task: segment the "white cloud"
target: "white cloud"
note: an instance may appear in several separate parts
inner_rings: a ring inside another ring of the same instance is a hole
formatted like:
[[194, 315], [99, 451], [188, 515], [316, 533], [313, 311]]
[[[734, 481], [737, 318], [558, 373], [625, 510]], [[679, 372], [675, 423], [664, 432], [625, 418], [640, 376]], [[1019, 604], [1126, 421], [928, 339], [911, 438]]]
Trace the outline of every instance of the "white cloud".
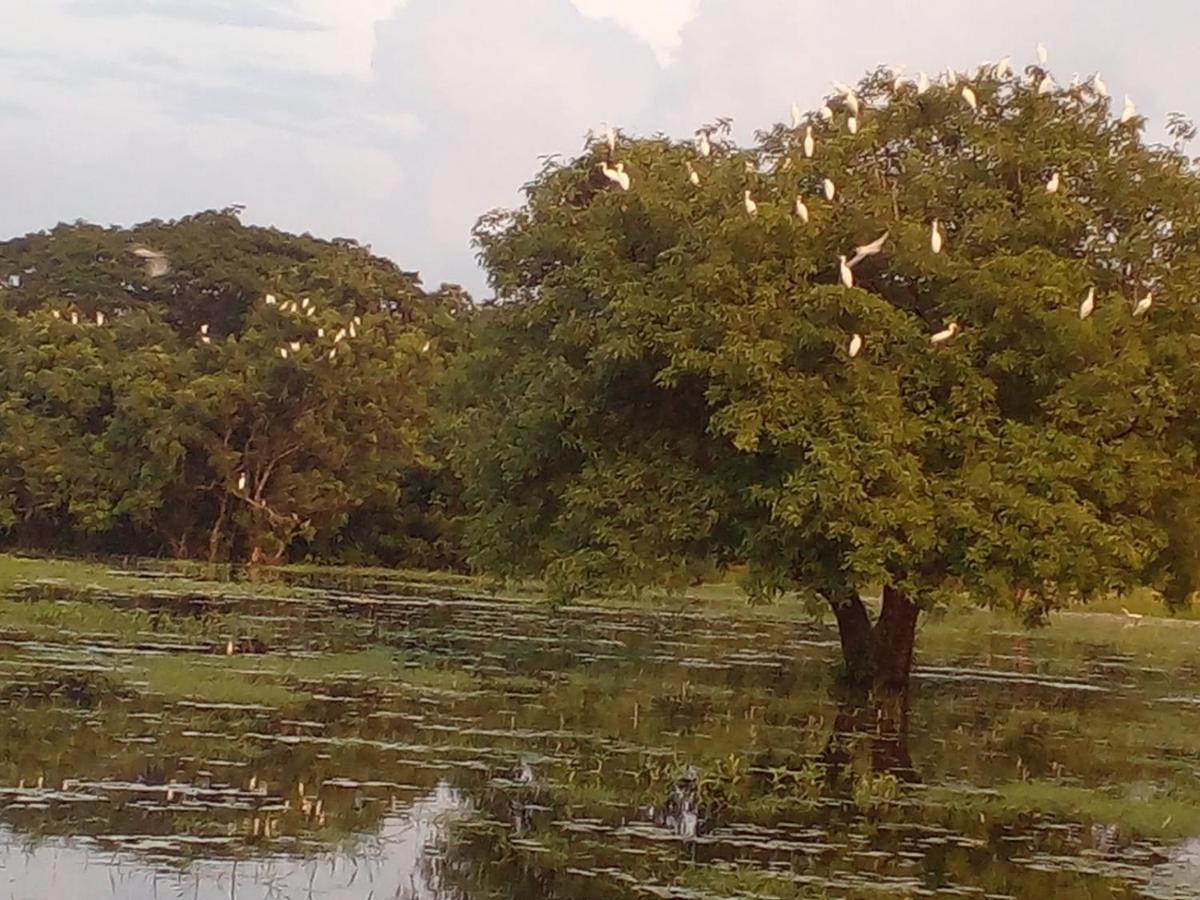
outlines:
[[661, 66], [669, 65], [680, 45], [683, 28], [696, 14], [700, 0], [570, 0], [583, 15], [596, 20], [608, 20], [628, 30], [651, 47]]

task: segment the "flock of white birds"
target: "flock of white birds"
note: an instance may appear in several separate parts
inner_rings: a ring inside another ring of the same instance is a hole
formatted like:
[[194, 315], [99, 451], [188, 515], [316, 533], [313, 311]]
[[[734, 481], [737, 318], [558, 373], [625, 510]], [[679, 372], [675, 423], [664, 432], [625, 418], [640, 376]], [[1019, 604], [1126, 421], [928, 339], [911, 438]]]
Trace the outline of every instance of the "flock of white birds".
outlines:
[[[886, 231], [879, 238], [867, 244], [856, 247], [852, 256], [839, 255], [838, 260], [839, 281], [848, 289], [854, 286], [854, 267], [864, 259], [882, 252], [890, 234]], [[606, 126], [604, 139], [608, 146], [610, 159], [599, 164], [603, 175], [625, 192], [631, 189], [632, 182], [623, 162], [611, 162], [617, 151], [617, 134], [612, 126]], [[964, 104], [973, 112], [979, 112], [979, 99], [965, 76], [948, 67], [939, 80], [944, 89], [958, 92]], [[846, 127], [850, 134], [857, 134], [864, 106], [852, 87], [833, 82], [847, 112]], [[1047, 48], [1039, 42], [1035, 49], [1039, 67], [1030, 70], [1039, 94], [1049, 94], [1057, 86], [1052, 76], [1044, 68], [1048, 60]], [[793, 102], [791, 109], [791, 123], [794, 130], [805, 129], [802, 145], [804, 156], [811, 159], [816, 151], [816, 139], [799, 106]], [[1013, 75], [1011, 56], [982, 64], [980, 71], [989, 72], [998, 80]], [[930, 223], [929, 250], [940, 255], [945, 245], [944, 231], [938, 219]], [[953, 338], [962, 330], [957, 322], [951, 321], [929, 338], [933, 345], [943, 344]], [[694, 143], [699, 158], [708, 159], [714, 152], [709, 133], [702, 131]], [[1079, 319], [1087, 319], [1096, 308], [1095, 288], [1091, 287], [1078, 309]], [[1110, 97], [1107, 86], [1098, 72], [1087, 83], [1097, 100]], [[918, 95], [923, 95], [935, 86], [924, 71], [910, 82]], [[1140, 318], [1149, 311], [1153, 303], [1152, 293], [1148, 293], [1133, 305], [1133, 317]], [[1137, 114], [1135, 103], [1126, 95], [1119, 121], [1122, 125], [1131, 122]], [[858, 356], [866, 342], [860, 333], [850, 335], [847, 351], [850, 358]], [[749, 217], [758, 215], [758, 206], [750, 189], [743, 191], [743, 208]], [[797, 216], [804, 224], [810, 223], [810, 212], [802, 196], [796, 196], [794, 209]], [[1045, 184], [1046, 193], [1057, 194], [1064, 184], [1061, 174], [1055, 170]], [[693, 186], [700, 187], [701, 175], [692, 161], [685, 161], [687, 179]], [[821, 184], [825, 201], [834, 202], [838, 188], [827, 176]], [[837, 116], [827, 101], [818, 111], [819, 118], [828, 126]], [[907, 84], [902, 67], [894, 71], [893, 89], [898, 92]], [[1076, 77], [1073, 88], [1082, 84]]]

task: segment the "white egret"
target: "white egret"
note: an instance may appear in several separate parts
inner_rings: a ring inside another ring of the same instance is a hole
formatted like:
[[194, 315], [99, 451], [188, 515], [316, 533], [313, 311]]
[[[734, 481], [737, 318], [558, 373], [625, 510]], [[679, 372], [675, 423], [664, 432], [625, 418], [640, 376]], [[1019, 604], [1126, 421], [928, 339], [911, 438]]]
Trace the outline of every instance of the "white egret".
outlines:
[[854, 287], [853, 273], [847, 262], [847, 258], [843, 255], [838, 255], [839, 263], [840, 277], [842, 284], [846, 287]]
[[810, 221], [810, 215], [807, 207], [802, 198], [798, 196], [795, 201], [795, 211], [798, 217], [806, 224]]
[[892, 85], [892, 91], [899, 92], [903, 85], [904, 79], [905, 66], [892, 67], [893, 80]]
[[1125, 96], [1123, 111], [1119, 121], [1123, 124], [1128, 123], [1136, 114], [1136, 109], [1135, 105], [1128, 95]]
[[812, 158], [815, 150], [815, 142], [811, 126], [807, 126], [803, 147], [805, 158]]
[[947, 67], [945, 74], [945, 78], [947, 86], [952, 89], [956, 87], [958, 82], [957, 74], [952, 67]]
[[930, 339], [932, 344], [941, 344], [953, 338], [961, 329], [956, 322], [950, 322], [945, 329], [932, 335]]
[[825, 178], [823, 182], [823, 189], [825, 198], [829, 201], [833, 201], [836, 195], [836, 189], [834, 184], [831, 179]]
[[61, 313], [56, 309], [51, 312], [53, 319], [61, 319]]
[[348, 336], [351, 338], [357, 338], [357, 329], [355, 323], [352, 321], [348, 329]]
[[924, 71], [920, 71], [916, 83], [916, 90], [918, 95], [922, 95], [928, 91], [930, 86], [930, 82], [927, 75]]
[[863, 345], [863, 339], [860, 334], [854, 333], [851, 338], [848, 349], [848, 354], [851, 359], [855, 358], [861, 350]]
[[793, 128], [799, 128], [802, 121], [802, 114], [799, 106], [793, 102], [791, 106], [791, 119]]
[[423, 344], [421, 352], [424, 353], [428, 353], [431, 348], [432, 344], [432, 340], [428, 340]]
[[206, 323], [201, 325], [199, 330], [201, 335], [207, 335], [209, 332], [209, 325]]
[[1144, 618], [1143, 614], [1134, 613], [1124, 607], [1121, 607], [1122, 613], [1128, 618], [1135, 621], [1139, 621]]
[[328, 360], [333, 360], [336, 356], [337, 352], [337, 348], [335, 347], [329, 351], [328, 356]]
[[309, 306], [310, 302], [310, 298], [306, 296], [302, 299], [300, 304], [302, 309], [307, 310]]
[[1039, 64], [1043, 66], [1047, 64], [1048, 58], [1048, 53], [1047, 49], [1043, 43], [1039, 42], [1036, 46], [1036, 52]]
[[309, 308], [306, 312], [306, 316], [310, 318], [314, 316], [315, 310], [315, 306]]
[[211, 344], [211, 338], [206, 335], [202, 335], [200, 339], [202, 343], [207, 344]]
[[325, 331], [323, 327], [319, 327], [317, 330], [317, 336], [320, 340], [325, 337]]
[[1008, 55], [998, 61], [994, 68], [994, 76], [998, 79], [1002, 79], [1008, 76], [1011, 72], [1011, 59]]
[[852, 115], [857, 116], [860, 110], [860, 103], [858, 97], [852, 89], [847, 88], [844, 94], [844, 100]]
[[361, 316], [355, 315], [352, 320], [355, 325], [361, 326], [362, 322]]
[[850, 134], [857, 134], [858, 128], [858, 122], [857, 117], [852, 115], [847, 120], [847, 127]]
[[707, 132], [701, 132], [697, 140], [697, 147], [699, 154], [703, 157], [709, 157], [712, 149]]
[[1149, 310], [1153, 302], [1152, 293], [1147, 293], [1145, 297], [1138, 301], [1133, 311], [1133, 317], [1139, 318], [1145, 315]]
[[1109, 92], [1107, 86], [1101, 77], [1100, 73], [1096, 73], [1093, 77], [1091, 82], [1093, 90], [1098, 97], [1105, 98], [1109, 97]]
[[79, 321], [78, 313], [76, 311], [72, 311], [70, 315], [70, 320], [72, 325], [78, 325]]
[[624, 163], [618, 162], [615, 167], [610, 167], [606, 162], [602, 162], [598, 165], [605, 177], [622, 188], [622, 189], [628, 191], [630, 182], [629, 177], [624, 171]]
[[889, 235], [889, 231], [885, 231], [880, 237], [866, 244], [857, 246], [853, 257], [849, 260], [848, 265], [852, 268], [864, 259], [870, 256], [880, 253]]
[[686, 167], [688, 175], [688, 181], [694, 186], [699, 186], [700, 182], [700, 177], [690, 162], [686, 162]]
[[280, 357], [286, 360], [288, 357], [288, 349], [285, 347], [280, 347], [279, 350]]
[[247, 481], [247, 476], [243, 471], [239, 476], [237, 487], [238, 491], [244, 491], [246, 487]]
[[757, 215], [757, 205], [752, 198], [750, 190], [744, 190], [744, 206], [746, 213], [752, 216]]
[[1060, 174], [1055, 171], [1046, 184], [1046, 191], [1052, 194], [1058, 192], [1061, 183], [1060, 178]]
[[95, 319], [97, 326], [103, 326], [105, 322], [105, 317], [103, 312], [97, 311]]
[[298, 340], [290, 343], [290, 348], [292, 352], [299, 352], [301, 348], [301, 344]]
[[823, 104], [819, 111], [819, 114], [822, 120], [828, 123], [833, 119], [834, 115], [833, 111], [828, 104]]
[[1037, 92], [1040, 95], [1050, 94], [1054, 89], [1056, 85], [1052, 75], [1048, 74], [1041, 79], [1038, 85]]
[[1087, 295], [1080, 305], [1078, 313], [1080, 320], [1084, 320], [1090, 316], [1094, 310], [1095, 306], [1095, 287], [1090, 287]]
[[272, 306], [276, 305], [276, 299], [275, 295], [271, 294], [267, 294], [264, 299], [266, 304]]
[[961, 95], [963, 99], [973, 112], [978, 110], [978, 104], [976, 96], [973, 90], [969, 86], [964, 85], [961, 92]]
[[606, 125], [606, 140], [610, 153], [615, 152], [616, 146], [616, 133], [614, 128], [610, 125]]
[[143, 247], [135, 247], [133, 253], [144, 261], [147, 277], [156, 278], [167, 274], [170, 270], [170, 263], [166, 254]]
[[334, 337], [334, 343], [336, 344], [341, 342], [345, 338], [346, 334], [346, 329], [342, 328], [336, 333]]
[[934, 254], [939, 254], [943, 246], [943, 240], [938, 219], [933, 219], [931, 230], [930, 245], [931, 249]]

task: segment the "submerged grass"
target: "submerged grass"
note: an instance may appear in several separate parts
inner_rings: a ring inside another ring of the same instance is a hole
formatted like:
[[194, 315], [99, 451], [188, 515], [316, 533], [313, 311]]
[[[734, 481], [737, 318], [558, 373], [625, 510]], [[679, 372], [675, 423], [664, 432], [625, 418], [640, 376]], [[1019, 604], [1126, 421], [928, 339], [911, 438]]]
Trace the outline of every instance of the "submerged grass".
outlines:
[[148, 657], [134, 666], [130, 674], [131, 680], [144, 682], [147, 690], [168, 700], [184, 699], [212, 703], [250, 704], [283, 707], [305, 700], [306, 694], [269, 678], [248, 674], [235, 658], [184, 654], [180, 655]]

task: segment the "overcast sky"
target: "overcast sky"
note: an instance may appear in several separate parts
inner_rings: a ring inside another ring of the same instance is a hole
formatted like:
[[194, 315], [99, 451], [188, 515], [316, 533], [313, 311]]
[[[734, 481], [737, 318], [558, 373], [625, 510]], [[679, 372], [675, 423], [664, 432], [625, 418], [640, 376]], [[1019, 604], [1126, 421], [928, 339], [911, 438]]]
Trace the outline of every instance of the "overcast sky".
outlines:
[[1114, 95], [1130, 94], [1157, 132], [1169, 110], [1200, 118], [1200, 79], [1193, 77], [1198, 22], [1193, 0], [858, 0], [368, 0], [1, 0], [0, 189], [0, 235], [6, 237], [76, 219], [125, 224], [242, 203], [246, 220], [327, 237], [352, 236], [421, 274], [428, 287], [455, 280], [479, 295], [486, 293], [470, 244], [470, 226], [487, 209], [512, 205], [543, 154], [578, 152], [588, 129], [610, 120], [628, 131], [690, 135], [699, 124], [729, 115], [742, 137], [785, 116], [793, 101], [812, 109], [835, 80], [850, 82], [877, 64], [906, 64], [908, 73], [967, 67], [1011, 53], [1018, 68], [1032, 61], [1036, 41], [1044, 41], [1059, 81], [1100, 69]]

